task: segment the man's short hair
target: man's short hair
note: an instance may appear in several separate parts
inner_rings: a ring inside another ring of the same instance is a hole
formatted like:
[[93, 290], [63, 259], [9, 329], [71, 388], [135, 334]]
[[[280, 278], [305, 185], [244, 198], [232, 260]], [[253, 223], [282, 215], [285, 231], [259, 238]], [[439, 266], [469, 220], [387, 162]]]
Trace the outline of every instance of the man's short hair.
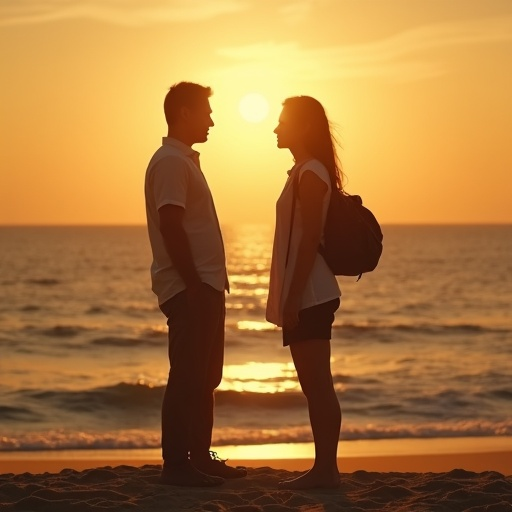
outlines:
[[203, 100], [208, 99], [213, 93], [211, 88], [190, 82], [179, 82], [170, 87], [164, 101], [164, 110], [166, 121], [169, 126], [173, 124], [176, 120], [182, 107], [194, 108], [199, 103]]

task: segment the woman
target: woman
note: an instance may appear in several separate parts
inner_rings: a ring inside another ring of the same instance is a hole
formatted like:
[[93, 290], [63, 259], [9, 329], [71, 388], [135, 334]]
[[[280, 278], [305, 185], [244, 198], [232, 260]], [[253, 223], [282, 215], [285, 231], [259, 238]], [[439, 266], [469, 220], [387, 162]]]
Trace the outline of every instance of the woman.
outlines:
[[339, 486], [340, 481], [337, 463], [337, 449], [341, 425], [340, 406], [334, 389], [330, 366], [330, 349], [331, 329], [335, 313], [340, 303], [340, 290], [334, 275], [318, 252], [332, 187], [342, 188], [342, 176], [329, 123], [322, 105], [316, 100], [306, 95], [285, 99], [276, 130], [278, 148], [289, 148], [295, 162], [276, 206], [276, 223], [267, 307], [267, 320], [283, 328], [283, 346], [289, 346], [302, 390], [306, 397], [315, 447], [315, 461], [312, 469], [297, 478], [280, 482], [280, 487], [290, 489], [327, 488]]

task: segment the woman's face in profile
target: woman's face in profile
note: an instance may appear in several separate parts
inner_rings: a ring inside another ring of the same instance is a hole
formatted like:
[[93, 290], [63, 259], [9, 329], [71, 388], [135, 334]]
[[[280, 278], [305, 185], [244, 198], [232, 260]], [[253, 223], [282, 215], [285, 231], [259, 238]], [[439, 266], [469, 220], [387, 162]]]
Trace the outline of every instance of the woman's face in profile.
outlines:
[[277, 136], [277, 148], [290, 148], [302, 144], [302, 131], [299, 124], [294, 121], [289, 109], [285, 106], [280, 114], [278, 124], [274, 131]]

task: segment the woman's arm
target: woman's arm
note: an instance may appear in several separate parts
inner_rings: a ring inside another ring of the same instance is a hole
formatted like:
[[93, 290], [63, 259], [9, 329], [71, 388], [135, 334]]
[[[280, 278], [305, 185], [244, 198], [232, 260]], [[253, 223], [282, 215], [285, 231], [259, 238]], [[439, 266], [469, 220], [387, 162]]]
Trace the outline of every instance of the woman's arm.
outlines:
[[305, 170], [301, 178], [297, 197], [300, 202], [302, 215], [302, 235], [299, 241], [298, 249], [289, 292], [284, 304], [283, 313], [283, 325], [288, 328], [294, 328], [298, 323], [298, 314], [302, 300], [302, 296], [307, 282], [312, 270], [322, 235], [323, 200], [328, 188], [326, 183], [311, 171]]

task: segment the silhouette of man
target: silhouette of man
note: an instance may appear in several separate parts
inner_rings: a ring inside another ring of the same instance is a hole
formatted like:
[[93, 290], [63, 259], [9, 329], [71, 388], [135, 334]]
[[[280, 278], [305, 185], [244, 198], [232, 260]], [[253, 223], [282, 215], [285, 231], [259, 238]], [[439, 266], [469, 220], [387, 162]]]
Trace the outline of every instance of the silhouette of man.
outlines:
[[225, 290], [229, 291], [223, 242], [212, 196], [199, 162], [199, 153], [190, 146], [207, 141], [209, 129], [214, 126], [209, 98], [212, 94], [211, 88], [188, 82], [180, 82], [171, 87], [165, 98], [164, 110], [169, 132], [151, 159], [145, 176], [145, 196], [148, 232], [153, 255], [151, 269], [152, 289], [158, 298], [159, 307], [166, 316], [169, 329], [169, 350], [170, 370], [162, 407], [162, 443], [163, 467], [160, 482], [169, 485], [204, 487], [223, 484], [225, 478], [245, 477], [246, 469], [229, 467], [210, 450], [213, 425], [214, 391], [221, 382], [224, 352]]

